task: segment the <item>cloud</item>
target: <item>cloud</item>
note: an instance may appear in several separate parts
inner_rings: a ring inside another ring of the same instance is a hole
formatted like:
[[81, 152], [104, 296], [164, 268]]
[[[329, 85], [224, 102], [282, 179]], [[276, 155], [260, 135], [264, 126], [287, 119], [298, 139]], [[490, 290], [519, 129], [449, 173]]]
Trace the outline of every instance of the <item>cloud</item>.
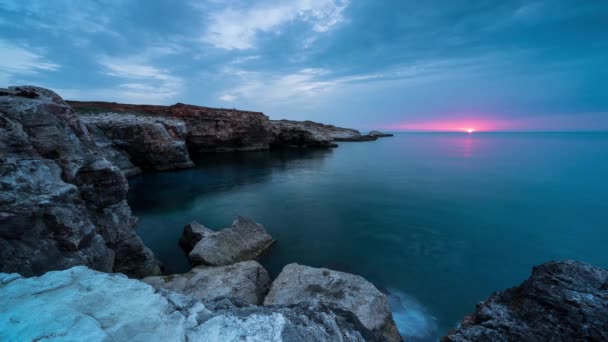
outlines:
[[207, 28], [201, 40], [218, 48], [230, 50], [238, 49], [242, 50], [254, 47], [257, 33], [278, 33], [283, 25], [295, 21], [301, 21], [309, 24], [315, 32], [326, 32], [343, 20], [343, 11], [349, 5], [349, 0], [295, 0], [291, 1], [276, 1], [244, 9], [228, 8], [213, 12], [209, 15]]
[[123, 58], [103, 57], [97, 62], [104, 67], [104, 74], [121, 79], [125, 81], [117, 86], [121, 89], [122, 96], [131, 102], [144, 102], [157, 103], [166, 101], [172, 99], [178, 95], [182, 87], [183, 82], [181, 78], [174, 76], [167, 70], [150, 65], [146, 59], [142, 55]]
[[238, 98], [236, 96], [229, 94], [224, 94], [219, 97], [220, 100], [230, 102], [234, 101]]
[[46, 71], [55, 71], [59, 69], [60, 65], [51, 62], [39, 52], [25, 45], [22, 46], [0, 39], [0, 51], [3, 51], [0, 55], [0, 82], [9, 84], [7, 83], [15, 82], [15, 77], [26, 75], [31, 75]]

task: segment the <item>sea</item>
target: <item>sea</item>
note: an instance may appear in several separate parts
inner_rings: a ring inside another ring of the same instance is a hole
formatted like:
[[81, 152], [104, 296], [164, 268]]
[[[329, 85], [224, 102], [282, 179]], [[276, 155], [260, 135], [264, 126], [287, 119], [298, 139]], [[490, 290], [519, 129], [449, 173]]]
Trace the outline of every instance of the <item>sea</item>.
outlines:
[[518, 285], [530, 275], [533, 266], [552, 260], [573, 259], [608, 268], [608, 133], [404, 133], [370, 142], [342, 142], [336, 149], [320, 150], [290, 149], [273, 151], [207, 154], [201, 157], [196, 168], [165, 173], [148, 173], [130, 180], [129, 203], [139, 220], [138, 233], [171, 273], [188, 271], [191, 266], [177, 243], [186, 223], [197, 221], [212, 229], [228, 228], [237, 215], [247, 216], [262, 224], [278, 242], [259, 260], [274, 278], [285, 265], [293, 262], [363, 275], [388, 296], [394, 318], [402, 335], [411, 341], [436, 341], [474, 310], [475, 305], [496, 291]]

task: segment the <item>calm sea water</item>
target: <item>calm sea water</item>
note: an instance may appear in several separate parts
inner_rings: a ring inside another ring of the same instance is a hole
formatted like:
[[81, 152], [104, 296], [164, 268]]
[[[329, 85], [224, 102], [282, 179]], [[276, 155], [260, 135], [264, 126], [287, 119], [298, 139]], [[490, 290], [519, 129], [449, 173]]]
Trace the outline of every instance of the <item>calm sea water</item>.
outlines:
[[608, 268], [608, 134], [541, 133], [529, 134], [415, 134], [411, 133], [364, 143], [343, 143], [335, 150], [264, 152], [208, 155], [196, 169], [145, 175], [131, 180], [130, 203], [139, 220], [139, 233], [171, 272], [187, 271], [190, 267], [177, 242], [185, 223], [196, 220], [213, 229], [228, 227], [236, 214], [248, 216], [263, 224], [278, 242], [261, 261], [274, 278], [284, 265], [293, 262], [351, 272], [364, 276], [389, 294], [395, 318], [402, 333], [414, 340], [435, 340], [473, 310], [475, 303], [489, 296], [493, 291], [517, 285], [529, 275], [532, 266], [550, 260], [575, 259]]

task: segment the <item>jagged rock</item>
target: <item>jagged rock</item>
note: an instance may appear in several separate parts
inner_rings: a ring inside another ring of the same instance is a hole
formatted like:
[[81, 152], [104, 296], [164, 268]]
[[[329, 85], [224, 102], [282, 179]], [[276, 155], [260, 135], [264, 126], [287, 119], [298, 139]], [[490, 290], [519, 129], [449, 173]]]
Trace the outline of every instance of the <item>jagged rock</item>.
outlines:
[[179, 103], [171, 106], [137, 105], [102, 102], [85, 102], [71, 101], [69, 102], [79, 114], [105, 112], [126, 113], [178, 119], [186, 124], [188, 150], [195, 155], [206, 152], [227, 151], [247, 151], [268, 149], [271, 138], [270, 125], [268, 117], [261, 113], [231, 109], [210, 108]]
[[0, 192], [0, 272], [18, 272], [27, 276], [41, 274], [50, 270], [63, 269], [78, 265], [87, 265], [97, 270], [122, 272], [134, 276], [146, 276], [158, 271], [157, 263], [152, 253], [137, 236], [134, 228], [136, 222], [126, 202], [128, 184], [120, 171], [103, 157], [86, 128], [67, 104], [56, 94], [49, 90], [35, 87], [12, 87], [0, 90]]
[[270, 279], [266, 270], [257, 261], [245, 261], [226, 266], [219, 266], [215, 267], [207, 266], [197, 266], [187, 273], [164, 276], [149, 277], [142, 280], [158, 289], [162, 288], [175, 292], [188, 295], [205, 302], [224, 297], [236, 299], [250, 304], [257, 305], [262, 303], [264, 297], [270, 286]]
[[293, 263], [285, 266], [282, 271], [272, 284], [270, 291], [264, 301], [264, 305], [289, 305], [307, 301], [315, 301], [334, 304], [355, 314], [364, 326], [386, 341], [401, 341], [401, 337], [393, 320], [386, 296], [382, 293], [372, 284], [360, 276], [331, 270], [323, 268], [314, 268]]
[[394, 134], [379, 132], [381, 131], [377, 131], [373, 130], [375, 131], [371, 131], [367, 134], [370, 136], [377, 137], [390, 137], [394, 136]]
[[473, 314], [465, 318], [459, 328], [449, 333], [443, 340], [457, 342], [468, 341], [608, 341], [608, 270], [573, 261], [563, 262], [549, 262], [534, 268], [531, 277], [517, 287], [498, 292], [485, 301], [478, 304]]
[[226, 228], [216, 232], [208, 229], [200, 229], [200, 240], [196, 242], [194, 247], [188, 256], [193, 264], [213, 265], [228, 265], [242, 261], [253, 260], [262, 254], [274, 241], [271, 236], [267, 233], [262, 225], [251, 220], [240, 216], [235, 219], [230, 228]]
[[[81, 121], [87, 125], [91, 132], [101, 133], [112, 142], [112, 147], [126, 152], [131, 162], [139, 168], [160, 171], [194, 167], [194, 163], [190, 159], [186, 142], [187, 130], [183, 121], [175, 119], [159, 117], [128, 114], [102, 113], [103, 114], [80, 115]], [[96, 141], [104, 141], [101, 137]]]
[[50, 272], [41, 277], [25, 278], [15, 274], [0, 274], [0, 341], [29, 341], [52, 340], [88, 341], [241, 341], [245, 338], [254, 341], [375, 341], [375, 337], [350, 313], [328, 305], [303, 303], [297, 306], [272, 308], [252, 306], [223, 299], [204, 304], [191, 297], [164, 290], [158, 290], [140, 281], [117, 274], [100, 273], [84, 267], [76, 267], [69, 270]]

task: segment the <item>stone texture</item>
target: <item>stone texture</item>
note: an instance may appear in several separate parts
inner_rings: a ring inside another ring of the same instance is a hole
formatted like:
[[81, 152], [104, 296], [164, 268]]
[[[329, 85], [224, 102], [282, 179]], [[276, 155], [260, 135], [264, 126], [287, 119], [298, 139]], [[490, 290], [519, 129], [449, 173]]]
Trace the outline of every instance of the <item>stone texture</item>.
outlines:
[[257, 305], [261, 304], [270, 286], [270, 279], [266, 270], [257, 261], [245, 261], [226, 266], [219, 266], [215, 267], [205, 266], [199, 266], [186, 273], [166, 276], [149, 277], [142, 280], [158, 289], [166, 289], [175, 292], [191, 296], [204, 302], [220, 298], [230, 298], [239, 300], [249, 304]]
[[401, 337], [393, 320], [386, 296], [382, 293], [372, 284], [360, 276], [331, 270], [323, 268], [314, 268], [293, 263], [286, 266], [272, 284], [270, 291], [264, 301], [264, 305], [289, 305], [307, 301], [313, 301], [332, 304], [354, 313], [365, 327], [387, 341], [401, 341]]
[[531, 277], [517, 287], [498, 292], [485, 301], [478, 304], [474, 312], [463, 320], [461, 326], [444, 337], [443, 341], [580, 341], [608, 341], [608, 270], [573, 261], [549, 262], [534, 268]]
[[375, 337], [350, 313], [328, 305], [308, 303], [287, 307], [256, 307], [222, 298], [205, 304], [191, 297], [164, 290], [157, 290], [142, 282], [117, 274], [100, 273], [84, 267], [76, 267], [69, 270], [50, 272], [41, 277], [25, 278], [15, 274], [0, 274], [0, 341], [38, 341], [47, 340], [82, 341], [241, 341], [245, 338], [250, 341], [375, 341]]
[[[112, 149], [126, 152], [131, 163], [144, 170], [150, 170], [161, 171], [193, 167], [194, 163], [190, 159], [186, 142], [187, 131], [184, 122], [176, 119], [128, 114], [106, 113], [79, 116], [81, 121], [86, 124], [90, 131], [97, 135], [101, 133], [104, 137], [99, 137], [95, 140], [101, 143], [102, 150], [106, 143], [103, 138], [111, 141]], [[131, 172], [127, 164], [126, 175]], [[118, 160], [116, 164], [123, 166]]]
[[250, 219], [239, 216], [233, 222], [231, 227], [215, 232], [208, 229], [203, 229], [199, 230], [201, 238], [195, 245], [189, 255], [190, 261], [196, 265], [202, 264], [205, 265], [229, 265], [241, 261], [253, 260], [262, 254], [274, 241], [271, 236], [267, 233], [262, 225], [257, 223]]
[[370, 136], [377, 137], [391, 137], [395, 134], [385, 133], [379, 131], [373, 130], [375, 131], [371, 131], [367, 134]]
[[128, 185], [120, 170], [105, 159], [86, 128], [67, 104], [56, 94], [49, 90], [33, 87], [11, 87], [0, 92], [0, 272], [17, 272], [28, 276], [40, 274], [50, 270], [63, 269], [76, 265], [87, 265], [97, 270], [122, 272], [134, 276], [151, 275], [159, 269], [151, 251], [146, 248], [135, 232], [135, 220], [126, 202]]
[[70, 101], [69, 103], [78, 113], [96, 113], [103, 112], [126, 113], [178, 119], [186, 124], [188, 148], [193, 157], [205, 152], [232, 151], [247, 151], [268, 149], [271, 138], [270, 123], [267, 116], [258, 112], [242, 111], [233, 109], [213, 108], [189, 105], [179, 103], [171, 106], [137, 105], [102, 102], [86, 102]]

